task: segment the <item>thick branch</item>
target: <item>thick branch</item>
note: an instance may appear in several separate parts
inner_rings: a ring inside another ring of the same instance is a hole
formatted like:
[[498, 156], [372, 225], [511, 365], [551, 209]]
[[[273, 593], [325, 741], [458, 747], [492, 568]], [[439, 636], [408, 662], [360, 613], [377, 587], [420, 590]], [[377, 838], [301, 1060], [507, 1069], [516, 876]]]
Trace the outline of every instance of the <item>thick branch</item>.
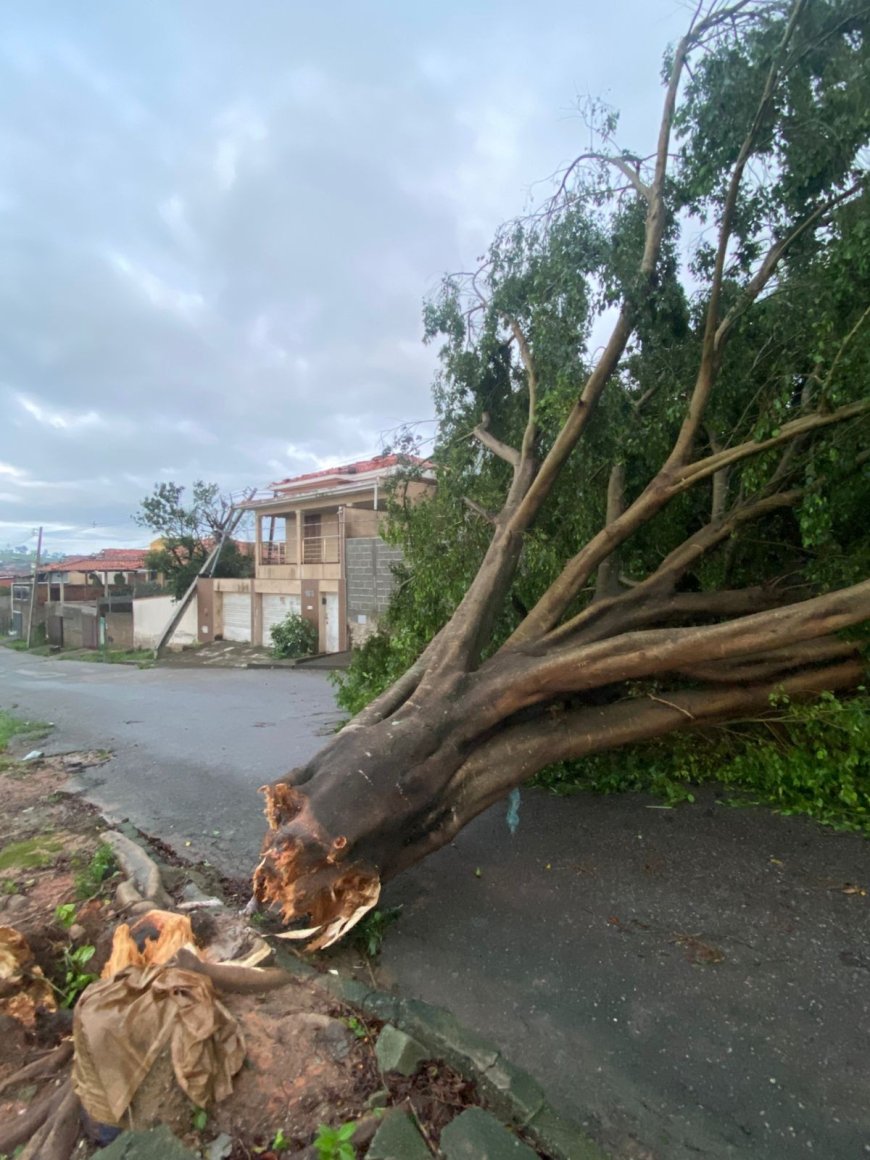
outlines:
[[529, 395], [528, 416], [521, 447], [521, 460], [528, 460], [533, 454], [535, 441], [537, 437], [537, 405], [538, 385], [537, 374], [534, 360], [524, 333], [516, 320], [511, 320], [510, 326], [520, 351], [521, 359], [526, 372]]
[[[625, 477], [624, 463], [617, 463], [612, 467], [608, 482], [605, 523], [610, 526], [625, 510], [625, 499], [624, 495]], [[595, 599], [599, 600], [617, 594], [620, 588], [619, 579], [619, 564], [618, 553], [614, 552], [603, 561], [599, 567], [596, 579]]]
[[[632, 632], [592, 645], [568, 643], [550, 651], [538, 660], [517, 655], [517, 670], [507, 682], [503, 671], [499, 671], [499, 689], [481, 686], [480, 714], [497, 724], [523, 708], [567, 694], [578, 693], [613, 683], [653, 677], [693, 664], [716, 662], [767, 653], [786, 639], [794, 644], [835, 633], [870, 618], [870, 580], [851, 587], [784, 607], [711, 626]], [[487, 663], [496, 669], [498, 654]]]
[[446, 792], [454, 808], [427, 835], [422, 844], [403, 853], [394, 873], [450, 841], [467, 822], [550, 763], [586, 757], [599, 752], [651, 740], [659, 736], [768, 711], [771, 693], [780, 692], [797, 699], [854, 687], [864, 674], [860, 661], [850, 660], [790, 676], [778, 682], [768, 681], [710, 691], [666, 691], [656, 700], [635, 699], [599, 708], [586, 707], [547, 714], [531, 722], [507, 727], [477, 751], [459, 768]]
[[736, 322], [758, 297], [767, 285], [784, 257], [796, 241], [811, 227], [818, 224], [829, 211], [858, 193], [865, 185], [865, 181], [859, 181], [821, 204], [786, 235], [769, 249], [756, 273], [745, 288], [742, 295], [726, 314], [716, 330], [714, 344], [717, 351], [721, 350]]
[[679, 670], [681, 674], [695, 680], [716, 684], [731, 684], [769, 679], [790, 669], [830, 662], [834, 660], [847, 658], [860, 659], [854, 642], [846, 641], [834, 637], [804, 642], [800, 645], [771, 650], [760, 659], [745, 661], [738, 659], [732, 662], [709, 665], [688, 665]]
[[[617, 367], [633, 329], [632, 309], [624, 302], [599, 362], [587, 380], [580, 396], [555, 440], [513, 521], [514, 529], [524, 530], [529, 526], [549, 493], [565, 462], [581, 437], [600, 395]], [[653, 275], [660, 249], [666, 220], [665, 189], [670, 141], [678, 89], [689, 52], [696, 38], [714, 22], [712, 16], [693, 27], [677, 46], [668, 82], [659, 130], [653, 181], [649, 189], [644, 248], [639, 271], [642, 281], [648, 284]]]
[[870, 413], [870, 399], [862, 399], [828, 412], [822, 411], [803, 416], [783, 425], [776, 434], [765, 440], [751, 440], [714, 454], [685, 467], [674, 476], [674, 494], [681, 492], [703, 479], [742, 460], [765, 452], [813, 431]]
[[774, 588], [760, 586], [711, 592], [685, 592], [659, 595], [649, 590], [636, 595], [640, 586], [600, 605], [593, 604], [580, 615], [584, 618], [569, 631], [567, 623], [547, 638], [547, 643], [557, 643], [569, 637], [576, 644], [586, 644], [617, 636], [627, 632], [670, 624], [689, 624], [739, 616], [782, 606], [788, 599]]
[[518, 467], [520, 462], [520, 453], [516, 450], [498, 439], [488, 431], [487, 426], [488, 419], [485, 415], [483, 421], [473, 428], [473, 434], [481, 444], [498, 457], [509, 463], [514, 468]]
[[707, 457], [681, 469], [678, 473], [660, 472], [621, 517], [597, 534], [573, 557], [510, 639], [509, 646], [540, 638], [554, 628], [569, 604], [604, 558], [661, 510], [672, 498], [722, 469], [816, 430], [858, 417], [870, 411], [870, 398], [850, 404], [827, 413], [821, 412], [801, 417], [786, 424], [768, 440], [748, 441]]

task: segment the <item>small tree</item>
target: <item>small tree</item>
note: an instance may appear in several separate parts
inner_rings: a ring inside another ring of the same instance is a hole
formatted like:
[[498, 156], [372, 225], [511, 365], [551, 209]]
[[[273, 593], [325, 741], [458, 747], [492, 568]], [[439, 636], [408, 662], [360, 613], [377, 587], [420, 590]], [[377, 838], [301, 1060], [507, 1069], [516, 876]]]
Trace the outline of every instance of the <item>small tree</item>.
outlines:
[[272, 650], [273, 655], [279, 658], [299, 658], [311, 655], [316, 651], [318, 640], [317, 628], [313, 623], [296, 613], [290, 613], [278, 624], [271, 628]]
[[[216, 541], [220, 539], [232, 512], [232, 500], [221, 494], [217, 484], [207, 484], [199, 480], [193, 483], [189, 505], [184, 503], [185, 488], [172, 482], [156, 484], [152, 493], [141, 502], [139, 511], [132, 516], [135, 522], [157, 533], [162, 541], [162, 546], [149, 552], [145, 560], [146, 567], [165, 575], [168, 589], [179, 600], [202, 569]], [[242, 577], [252, 575], [252, 560], [241, 553], [234, 541], [226, 540], [214, 574], [221, 577]]]

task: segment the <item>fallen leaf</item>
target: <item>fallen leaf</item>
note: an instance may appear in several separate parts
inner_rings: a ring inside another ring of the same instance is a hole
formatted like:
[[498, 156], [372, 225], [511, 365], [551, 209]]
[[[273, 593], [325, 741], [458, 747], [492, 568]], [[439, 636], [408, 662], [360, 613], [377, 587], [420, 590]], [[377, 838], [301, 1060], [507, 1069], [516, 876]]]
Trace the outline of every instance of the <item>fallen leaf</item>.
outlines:
[[723, 951], [719, 948], [705, 943], [696, 937], [687, 935], [680, 935], [674, 940], [685, 950], [688, 961], [694, 965], [711, 965], [723, 962], [726, 957]]

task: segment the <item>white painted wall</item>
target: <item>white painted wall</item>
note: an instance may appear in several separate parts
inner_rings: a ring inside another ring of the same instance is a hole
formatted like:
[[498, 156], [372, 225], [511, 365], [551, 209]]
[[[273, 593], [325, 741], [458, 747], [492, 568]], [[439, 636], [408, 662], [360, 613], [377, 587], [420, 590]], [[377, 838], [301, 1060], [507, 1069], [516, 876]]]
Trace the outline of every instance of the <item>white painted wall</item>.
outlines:
[[[155, 648], [160, 637], [175, 609], [177, 603], [170, 595], [137, 598], [133, 600], [133, 631], [135, 648]], [[196, 642], [198, 638], [197, 611], [197, 601], [195, 597], [191, 602], [168, 645], [169, 649], [176, 650]]]

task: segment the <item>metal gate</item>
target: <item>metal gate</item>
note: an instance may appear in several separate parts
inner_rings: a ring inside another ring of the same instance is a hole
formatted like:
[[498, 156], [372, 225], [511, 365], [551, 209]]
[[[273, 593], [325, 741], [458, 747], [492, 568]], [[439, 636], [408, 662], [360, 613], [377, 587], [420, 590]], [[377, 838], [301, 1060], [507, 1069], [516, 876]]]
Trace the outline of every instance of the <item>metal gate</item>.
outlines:
[[251, 642], [251, 596], [247, 593], [227, 593], [222, 594], [223, 639], [227, 640], [247, 643]]
[[46, 620], [46, 627], [47, 641], [49, 645], [57, 647], [63, 647], [63, 620], [62, 616], [55, 614], [49, 614]]
[[271, 648], [272, 642], [271, 631], [273, 627], [283, 621], [289, 613], [301, 614], [301, 596], [292, 594], [263, 594], [261, 598], [262, 628], [261, 645]]

